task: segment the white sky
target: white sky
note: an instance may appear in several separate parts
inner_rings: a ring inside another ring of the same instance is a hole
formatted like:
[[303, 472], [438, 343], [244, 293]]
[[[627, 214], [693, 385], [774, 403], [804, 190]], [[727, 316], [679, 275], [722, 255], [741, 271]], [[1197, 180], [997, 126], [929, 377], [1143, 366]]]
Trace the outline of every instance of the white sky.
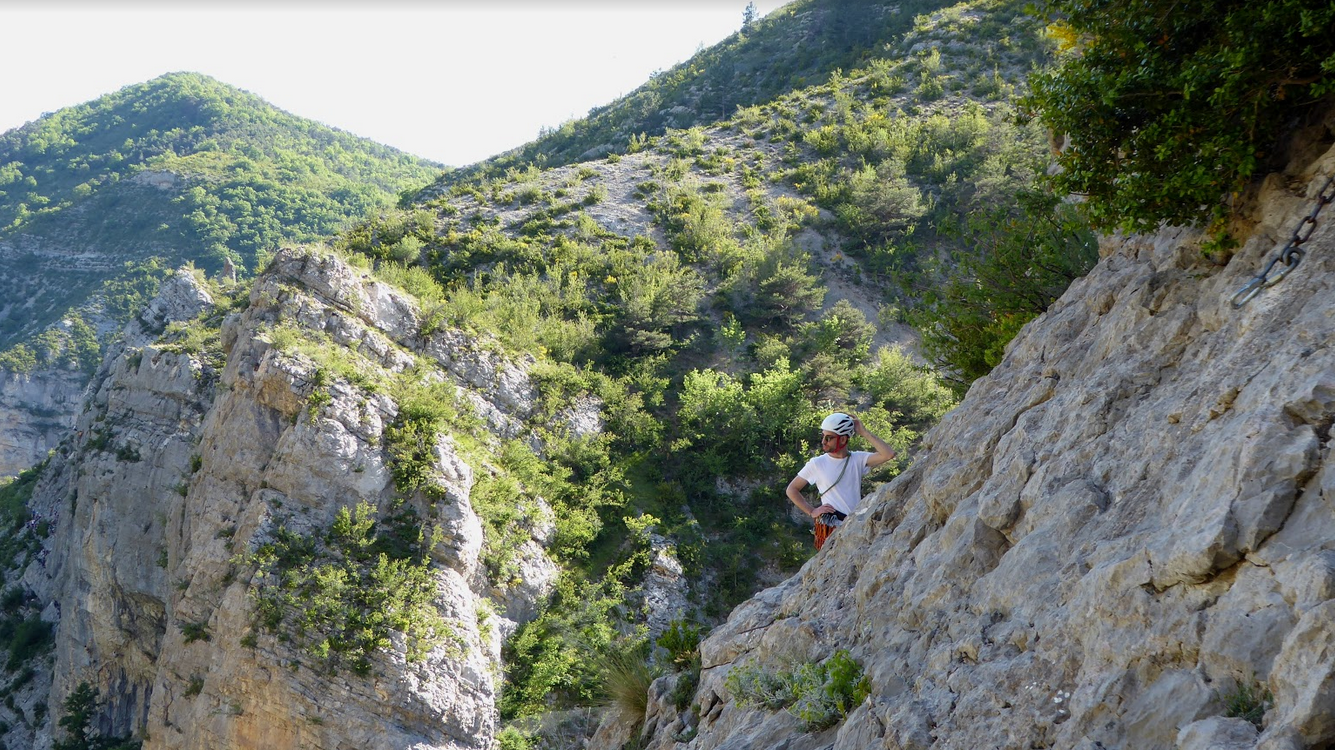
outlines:
[[[199, 72], [255, 94], [281, 109], [452, 166], [469, 164], [535, 139], [541, 127], [554, 127], [635, 89], [655, 70], [665, 70], [739, 29], [747, 0], [547, 0], [392, 0], [245, 2], [224, 7], [213, 2], [164, 1], [133, 4], [119, 2], [0, 0], [0, 29], [7, 69], [0, 77], [0, 133], [41, 116], [174, 71]], [[754, 0], [761, 16], [788, 0]]]

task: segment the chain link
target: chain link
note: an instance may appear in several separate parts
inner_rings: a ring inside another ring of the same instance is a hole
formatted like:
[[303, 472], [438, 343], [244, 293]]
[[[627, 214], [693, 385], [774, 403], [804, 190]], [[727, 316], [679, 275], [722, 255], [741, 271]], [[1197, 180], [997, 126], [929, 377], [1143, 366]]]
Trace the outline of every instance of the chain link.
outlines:
[[[1273, 286], [1281, 281], [1299, 265], [1306, 253], [1300, 247], [1309, 240], [1315, 230], [1318, 216], [1324, 207], [1335, 201], [1335, 177], [1330, 177], [1319, 192], [1316, 204], [1308, 215], [1302, 218], [1285, 247], [1267, 264], [1260, 274], [1253, 278], [1232, 297], [1232, 305], [1235, 310], [1241, 308], [1266, 288]], [[1283, 266], [1271, 276], [1271, 272], [1282, 262]]]

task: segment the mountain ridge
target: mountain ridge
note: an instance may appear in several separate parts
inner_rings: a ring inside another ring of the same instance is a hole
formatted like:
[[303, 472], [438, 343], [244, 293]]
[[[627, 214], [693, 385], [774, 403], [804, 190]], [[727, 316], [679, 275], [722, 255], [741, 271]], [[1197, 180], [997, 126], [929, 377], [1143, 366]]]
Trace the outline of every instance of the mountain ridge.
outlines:
[[83, 382], [97, 365], [95, 352], [147, 301], [166, 270], [190, 261], [215, 274], [227, 266], [248, 275], [282, 242], [323, 238], [372, 210], [392, 206], [401, 190], [422, 185], [439, 171], [437, 165], [271, 107], [260, 98], [197, 73], [172, 73], [48, 115], [0, 135], [0, 281], [11, 291], [0, 303], [0, 423], [5, 424], [0, 475], [14, 474], [38, 461], [53, 444], [50, 430], [34, 423], [21, 406], [27, 380], [70, 384], [46, 401], [61, 404], [55, 423], [71, 424]]

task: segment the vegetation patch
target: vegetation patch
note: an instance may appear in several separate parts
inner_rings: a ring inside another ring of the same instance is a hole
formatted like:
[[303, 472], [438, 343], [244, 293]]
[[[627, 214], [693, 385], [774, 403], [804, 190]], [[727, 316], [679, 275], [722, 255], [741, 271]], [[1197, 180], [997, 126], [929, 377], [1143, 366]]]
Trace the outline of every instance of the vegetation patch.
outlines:
[[39, 536], [45, 536], [46, 521], [37, 527], [29, 528], [29, 522], [32, 518], [28, 505], [37, 484], [50, 461], [43, 462], [22, 472], [16, 477], [0, 479], [0, 571], [12, 570], [25, 564], [28, 555], [35, 553], [40, 544]]
[[623, 724], [628, 724], [638, 728], [642, 724], [648, 705], [649, 690], [652, 682], [659, 676], [659, 671], [648, 662], [646, 650], [641, 647], [614, 651], [604, 660], [602, 678], [605, 704], [613, 710]]
[[638, 639], [623, 637], [616, 625], [626, 600], [630, 566], [620, 566], [597, 582], [582, 580], [577, 574], [566, 573], [558, 580], [550, 605], [538, 618], [522, 626], [504, 647], [507, 689], [501, 695], [500, 708], [503, 719], [542, 714], [552, 710], [600, 704], [606, 699], [603, 658], [591, 659], [590, 654], [606, 655], [638, 647]]
[[54, 750], [139, 750], [143, 741], [129, 736], [106, 736], [95, 728], [104, 706], [100, 699], [99, 690], [86, 682], [82, 682], [62, 701], [62, 714], [58, 721], [63, 737], [54, 741]]
[[292, 642], [333, 671], [345, 667], [362, 676], [370, 673], [375, 652], [392, 647], [391, 633], [398, 632], [406, 636], [408, 661], [418, 661], [452, 634], [434, 604], [438, 585], [431, 569], [430, 549], [438, 542], [438, 533], [423, 525], [412, 510], [400, 507], [382, 517], [365, 501], [353, 508], [341, 507], [329, 528], [310, 534], [295, 533], [280, 521], [250, 559], [257, 572], [252, 590], [258, 626], [286, 641]]
[[679, 674], [670, 696], [676, 709], [681, 712], [686, 710], [697, 689], [702, 669], [701, 655], [699, 649], [702, 632], [699, 627], [680, 620], [674, 620], [655, 642], [667, 652], [669, 665]]
[[817, 663], [802, 663], [792, 668], [772, 669], [753, 662], [732, 669], [724, 684], [740, 706], [756, 705], [771, 710], [785, 709], [802, 722], [806, 731], [820, 731], [836, 724], [870, 695], [870, 684], [861, 667], [852, 659], [847, 650], [840, 649], [824, 661]]
[[1178, 225], [1208, 224], [1218, 234], [1238, 207], [1237, 198], [1255, 176], [1284, 163], [1279, 148], [1286, 120], [1323, 103], [1335, 88], [1335, 42], [1328, 30], [1335, 26], [1335, 8], [1326, 2], [1209, 0], [1186, 7], [1164, 0], [1135, 3], [1088, 3], [1075, 0], [1053, 0], [1040, 4], [1064, 50], [1056, 68], [1036, 75], [1026, 107], [1055, 133], [1071, 135], [1075, 142], [1056, 157], [1063, 168], [1050, 178], [1058, 193], [1086, 196], [1085, 211], [1101, 227], [1150, 232], [1162, 222]]
[[1090, 271], [1098, 259], [1097, 240], [1073, 207], [1058, 203], [1053, 197], [1040, 194], [1023, 195], [1015, 207], [980, 212], [949, 231], [958, 238], [960, 249], [947, 260], [935, 259], [924, 262], [916, 273], [903, 275], [899, 283], [918, 297], [920, 302], [906, 313], [907, 320], [921, 333], [923, 352], [942, 369], [943, 378], [961, 398], [970, 384], [1000, 363], [1006, 346], [1024, 325], [1047, 310], [1065, 291], [1072, 282]]
[[1245, 719], [1259, 730], [1263, 729], [1264, 714], [1274, 705], [1274, 696], [1268, 687], [1253, 679], [1249, 681], [1239, 681], [1233, 690], [1215, 696], [1223, 703], [1225, 717]]

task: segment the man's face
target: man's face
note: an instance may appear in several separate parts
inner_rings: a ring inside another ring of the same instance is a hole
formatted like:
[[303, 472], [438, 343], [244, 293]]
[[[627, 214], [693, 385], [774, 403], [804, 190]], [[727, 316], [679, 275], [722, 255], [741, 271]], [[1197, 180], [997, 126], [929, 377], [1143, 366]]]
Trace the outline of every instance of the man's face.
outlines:
[[839, 452], [846, 444], [846, 440], [835, 433], [827, 431], [823, 431], [821, 437], [822, 449], [826, 452]]

